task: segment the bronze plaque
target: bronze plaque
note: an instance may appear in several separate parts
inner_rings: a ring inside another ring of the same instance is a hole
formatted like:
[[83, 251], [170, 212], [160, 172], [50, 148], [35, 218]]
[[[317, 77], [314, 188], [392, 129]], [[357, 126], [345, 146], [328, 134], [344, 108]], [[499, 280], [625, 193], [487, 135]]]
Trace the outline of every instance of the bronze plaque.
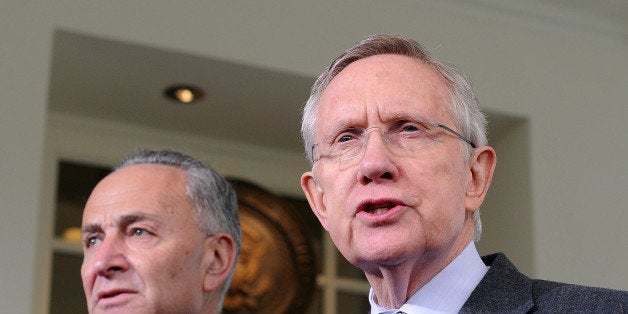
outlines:
[[254, 184], [236, 179], [229, 179], [236, 192], [239, 204], [239, 213], [242, 230], [242, 242], [241, 251], [230, 288], [224, 301], [224, 313], [305, 313], [310, 305], [315, 288], [315, 279], [316, 275], [315, 258], [311, 237], [293, 212], [295, 209], [285, 200]]

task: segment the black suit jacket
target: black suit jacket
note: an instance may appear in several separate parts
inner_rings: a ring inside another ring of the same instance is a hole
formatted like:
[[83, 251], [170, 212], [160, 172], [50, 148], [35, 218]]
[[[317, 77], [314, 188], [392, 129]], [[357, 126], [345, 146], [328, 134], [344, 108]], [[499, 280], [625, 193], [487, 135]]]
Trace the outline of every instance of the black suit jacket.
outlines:
[[628, 311], [628, 292], [547, 281], [530, 279], [518, 271], [514, 265], [501, 253], [481, 257], [484, 262], [490, 269], [472, 293], [461, 309], [462, 313], [493, 312], [525, 313], [532, 312], [557, 312], [614, 313], [623, 313]]

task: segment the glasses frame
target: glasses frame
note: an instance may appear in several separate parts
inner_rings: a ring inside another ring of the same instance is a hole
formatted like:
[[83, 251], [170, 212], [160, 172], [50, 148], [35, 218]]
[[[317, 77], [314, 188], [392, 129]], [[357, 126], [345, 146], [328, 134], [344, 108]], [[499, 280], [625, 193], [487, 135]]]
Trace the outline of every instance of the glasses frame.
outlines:
[[[472, 141], [468, 138], [451, 128], [442, 123], [438, 122], [428, 122], [428, 124], [432, 125], [432, 126], [440, 128], [454, 135], [461, 140], [467, 143], [473, 148], [477, 148], [477, 145]], [[311, 146], [311, 150], [312, 162], [314, 163], [321, 159], [321, 156], [317, 159], [314, 158], [314, 150], [317, 145], [318, 147], [318, 144], [314, 144]]]

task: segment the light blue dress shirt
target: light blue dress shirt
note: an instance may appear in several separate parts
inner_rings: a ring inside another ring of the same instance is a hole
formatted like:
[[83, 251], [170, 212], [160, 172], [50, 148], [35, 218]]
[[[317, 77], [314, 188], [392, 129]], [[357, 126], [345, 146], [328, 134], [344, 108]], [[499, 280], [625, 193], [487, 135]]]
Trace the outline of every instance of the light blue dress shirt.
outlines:
[[482, 261], [480, 256], [472, 240], [463, 251], [447, 266], [426, 284], [413, 294], [401, 308], [397, 309], [387, 309], [377, 304], [373, 289], [370, 289], [369, 300], [371, 307], [371, 314], [387, 314], [404, 313], [408, 314], [423, 313], [455, 313], [459, 312], [463, 305], [489, 269]]

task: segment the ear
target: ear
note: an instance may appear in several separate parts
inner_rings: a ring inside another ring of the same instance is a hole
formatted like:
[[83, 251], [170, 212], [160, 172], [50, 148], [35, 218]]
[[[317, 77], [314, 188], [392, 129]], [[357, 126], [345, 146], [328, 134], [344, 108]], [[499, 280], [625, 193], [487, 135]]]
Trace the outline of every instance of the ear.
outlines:
[[318, 184], [315, 179], [312, 171], [309, 171], [302, 174], [301, 179], [301, 187], [305, 195], [312, 210], [317, 217], [323, 227], [327, 230], [327, 215], [326, 208], [324, 204], [324, 193], [322, 189]]
[[477, 210], [483, 202], [491, 183], [493, 174], [496, 164], [496, 154], [493, 148], [489, 146], [483, 146], [475, 149], [468, 163], [470, 174], [467, 184], [466, 197], [466, 210], [469, 212], [473, 212]]
[[219, 233], [207, 239], [205, 243], [205, 253], [203, 261], [204, 273], [203, 287], [206, 293], [217, 291], [219, 290], [229, 275], [231, 270], [236, 262], [236, 248], [235, 243], [231, 236], [224, 233]]

